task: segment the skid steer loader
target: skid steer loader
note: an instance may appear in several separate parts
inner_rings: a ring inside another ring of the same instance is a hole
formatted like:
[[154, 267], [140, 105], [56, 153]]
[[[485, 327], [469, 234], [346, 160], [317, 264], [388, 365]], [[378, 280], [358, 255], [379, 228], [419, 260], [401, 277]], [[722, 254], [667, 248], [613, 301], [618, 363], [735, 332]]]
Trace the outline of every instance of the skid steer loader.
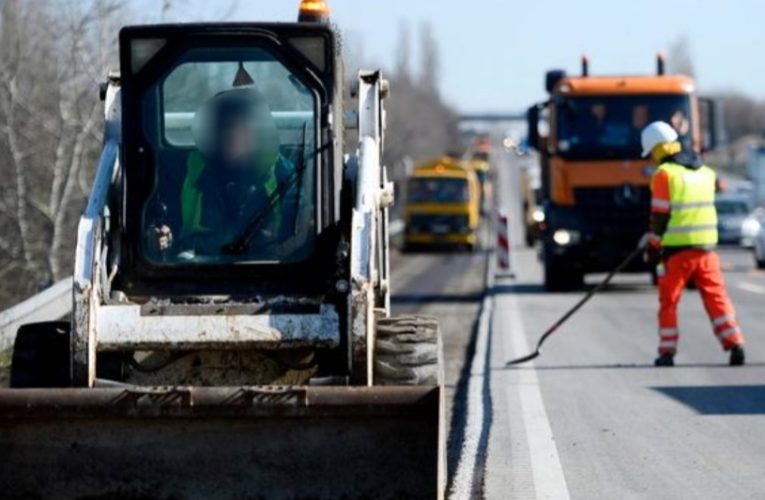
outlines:
[[[125, 27], [120, 34], [120, 73], [112, 72], [100, 91], [105, 102], [104, 144], [91, 195], [78, 227], [71, 321], [24, 325], [18, 332], [13, 354], [10, 389], [0, 390], [0, 492], [7, 498], [443, 498], [444, 487], [443, 367], [438, 323], [423, 316], [391, 317], [388, 216], [394, 193], [381, 161], [384, 138], [387, 83], [378, 71], [362, 71], [352, 89], [359, 108], [345, 114], [343, 70], [339, 41], [328, 23], [300, 22], [291, 24], [198, 24]], [[357, 129], [358, 144], [346, 151], [345, 128]]]

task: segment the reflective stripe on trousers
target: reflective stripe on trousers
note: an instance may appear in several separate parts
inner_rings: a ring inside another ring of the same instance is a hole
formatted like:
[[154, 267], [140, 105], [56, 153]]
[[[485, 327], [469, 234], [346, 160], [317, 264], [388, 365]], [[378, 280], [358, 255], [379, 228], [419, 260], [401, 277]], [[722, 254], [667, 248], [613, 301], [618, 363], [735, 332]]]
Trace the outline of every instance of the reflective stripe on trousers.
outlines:
[[659, 312], [660, 354], [675, 354], [677, 347], [677, 341], [679, 337], [677, 311], [678, 304], [688, 281], [693, 279], [698, 288], [714, 332], [724, 349], [728, 349], [745, 341], [735, 318], [735, 311], [727, 295], [718, 254], [701, 250], [684, 250], [673, 255], [664, 263], [665, 273], [659, 277], [659, 292], [660, 308]]

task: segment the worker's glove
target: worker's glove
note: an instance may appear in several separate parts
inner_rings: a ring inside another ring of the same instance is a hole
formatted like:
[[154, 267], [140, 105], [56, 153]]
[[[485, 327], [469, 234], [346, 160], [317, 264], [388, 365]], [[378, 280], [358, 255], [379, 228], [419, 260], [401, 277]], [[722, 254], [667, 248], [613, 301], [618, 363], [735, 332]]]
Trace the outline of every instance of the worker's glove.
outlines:
[[169, 249], [172, 245], [173, 241], [173, 237], [171, 229], [166, 225], [162, 225], [154, 228], [154, 235], [156, 239], [156, 246], [159, 251], [165, 251]]
[[659, 236], [654, 233], [650, 232], [642, 236], [638, 245], [644, 252], [644, 262], [651, 264], [656, 264], [660, 261], [661, 251], [661, 240]]

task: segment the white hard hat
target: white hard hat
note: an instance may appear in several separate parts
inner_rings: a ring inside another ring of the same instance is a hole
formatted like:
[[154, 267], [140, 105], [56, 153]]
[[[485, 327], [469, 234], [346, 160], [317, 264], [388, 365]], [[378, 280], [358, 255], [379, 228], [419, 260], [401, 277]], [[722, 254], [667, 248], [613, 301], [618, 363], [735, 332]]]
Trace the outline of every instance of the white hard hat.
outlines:
[[649, 156], [655, 147], [660, 144], [677, 142], [679, 136], [677, 132], [672, 126], [665, 122], [657, 121], [646, 126], [641, 133], [642, 152], [642, 156], [645, 157]]

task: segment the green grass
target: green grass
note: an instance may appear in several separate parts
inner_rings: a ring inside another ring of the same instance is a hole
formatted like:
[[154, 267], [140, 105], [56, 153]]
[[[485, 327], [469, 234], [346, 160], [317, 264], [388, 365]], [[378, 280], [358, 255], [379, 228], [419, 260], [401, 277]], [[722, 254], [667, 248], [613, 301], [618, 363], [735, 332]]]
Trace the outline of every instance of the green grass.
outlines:
[[4, 351], [0, 351], [0, 388], [8, 386], [12, 353], [12, 348]]
[[7, 368], [11, 366], [12, 349], [8, 349], [4, 351], [0, 351], [0, 368]]

